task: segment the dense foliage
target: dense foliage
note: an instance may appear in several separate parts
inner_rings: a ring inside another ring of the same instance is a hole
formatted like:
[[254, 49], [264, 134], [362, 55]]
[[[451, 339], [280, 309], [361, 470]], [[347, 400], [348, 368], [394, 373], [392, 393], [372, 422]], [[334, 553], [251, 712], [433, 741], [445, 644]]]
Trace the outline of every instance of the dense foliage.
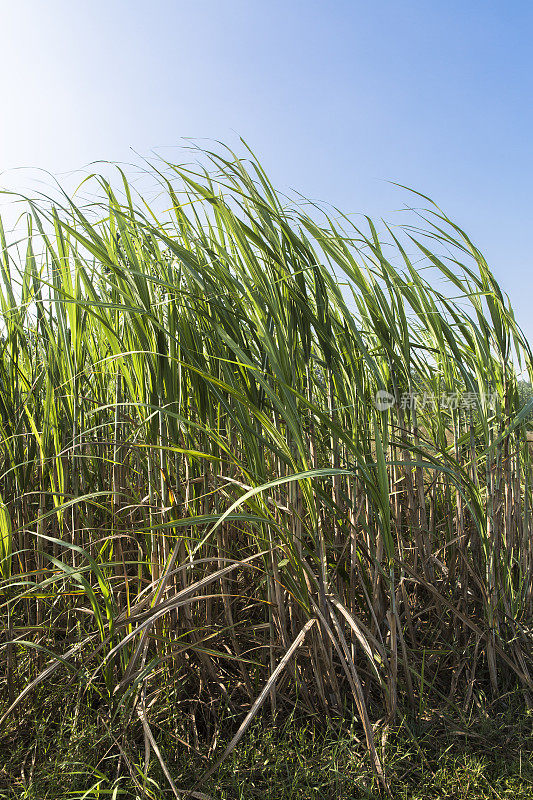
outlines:
[[368, 218], [361, 228], [339, 213], [282, 202], [253, 156], [247, 161], [224, 152], [201, 154], [207, 170], [159, 163], [151, 169], [166, 194], [167, 211], [155, 214], [123, 179], [117, 188], [97, 177], [98, 202], [27, 200], [27, 233], [10, 241], [2, 234], [0, 386], [0, 546], [4, 724], [22, 714], [41, 684], [105, 709], [120, 761], [138, 737], [164, 766], [155, 729], [178, 718], [190, 742], [214, 735], [222, 708], [241, 716], [242, 723], [223, 754], [232, 751], [261, 706], [283, 715], [296, 705], [333, 718], [356, 714], [376, 776], [387, 782], [372, 723], [394, 724], [400, 712], [422, 717], [428, 705], [453, 705], [467, 715], [486, 697], [518, 686], [528, 703], [532, 686], [533, 544], [531, 514], [531, 461], [525, 426], [533, 402], [520, 397], [516, 367], [532, 369], [531, 351], [481, 253], [455, 224], [428, 201], [419, 226], [377, 229]]

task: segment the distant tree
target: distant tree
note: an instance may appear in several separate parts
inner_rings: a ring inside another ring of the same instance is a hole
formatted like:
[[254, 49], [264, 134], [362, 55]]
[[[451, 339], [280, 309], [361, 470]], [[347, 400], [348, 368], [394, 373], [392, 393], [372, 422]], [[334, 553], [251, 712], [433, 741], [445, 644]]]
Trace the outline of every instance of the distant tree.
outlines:
[[[521, 408], [529, 401], [533, 400], [533, 385], [527, 381], [523, 380], [518, 382], [518, 391]], [[526, 420], [526, 424], [528, 429], [533, 429], [533, 409], [532, 412], [527, 416]]]

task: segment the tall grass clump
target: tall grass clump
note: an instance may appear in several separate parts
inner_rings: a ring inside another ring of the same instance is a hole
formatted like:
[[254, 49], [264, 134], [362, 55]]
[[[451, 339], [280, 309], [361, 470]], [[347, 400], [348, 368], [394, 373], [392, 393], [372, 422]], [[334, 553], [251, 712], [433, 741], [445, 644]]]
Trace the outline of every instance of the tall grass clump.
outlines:
[[397, 228], [354, 223], [341, 213], [284, 202], [251, 153], [245, 161], [224, 150], [203, 153], [197, 169], [160, 161], [149, 169], [165, 196], [150, 209], [119, 170], [117, 183], [93, 175], [93, 200], [25, 198], [25, 233], [9, 238], [1, 231], [0, 432], [0, 520], [2, 725], [16, 724], [47, 687], [64, 700], [107, 710], [101, 721], [112, 732], [116, 759], [143, 780], [129, 759], [138, 740], [147, 765], [152, 752], [178, 795], [156, 738], [162, 726], [179, 731], [185, 746], [215, 732], [221, 717], [236, 719], [233, 738], [211, 769], [236, 746], [257, 713], [287, 714], [296, 707], [332, 720], [355, 716], [378, 781], [387, 782], [375, 730], [449, 706], [468, 716], [488, 697], [518, 688], [531, 704], [533, 576], [531, 460], [525, 425], [533, 403], [520, 401], [518, 369], [532, 376], [532, 353], [485, 259], [463, 231], [426, 198], [415, 223]]

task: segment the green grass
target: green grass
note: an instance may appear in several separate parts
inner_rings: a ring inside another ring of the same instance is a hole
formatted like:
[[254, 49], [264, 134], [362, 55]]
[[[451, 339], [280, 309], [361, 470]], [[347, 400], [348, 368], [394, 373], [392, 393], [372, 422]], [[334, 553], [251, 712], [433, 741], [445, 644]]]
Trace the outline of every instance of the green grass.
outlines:
[[[436, 712], [423, 720], [403, 720], [380, 745], [381, 755], [388, 768], [392, 800], [479, 800], [496, 797], [507, 800], [529, 800], [533, 791], [533, 717], [524, 711], [519, 694], [505, 697], [484, 709], [483, 719], [468, 722]], [[146, 797], [160, 798], [173, 796], [155, 760], [145, 774], [142, 730], [130, 731], [127, 737], [115, 732], [125, 757], [118, 760], [119, 748], [104, 726], [101, 713], [86, 707], [75, 722], [71, 710], [65, 710], [54, 700], [42, 698], [37, 719], [30, 713], [16, 734], [8, 730], [0, 748], [0, 799], [5, 800], [62, 800], [66, 798], [100, 798], [114, 796], [121, 798], [142, 798], [142, 791], [131, 778], [127, 764], [135, 770], [138, 783], [147, 789]], [[201, 789], [204, 795], [222, 800], [352, 800], [382, 797], [368, 759], [358, 721], [325, 726], [317, 719], [297, 715], [276, 724], [268, 717], [256, 720], [241, 745]], [[187, 746], [183, 738], [162, 719], [156, 729], [160, 748], [182, 797], [195, 783], [228, 741], [217, 739], [215, 749], [205, 734], [196, 746]], [[228, 729], [236, 721], [225, 720]]]

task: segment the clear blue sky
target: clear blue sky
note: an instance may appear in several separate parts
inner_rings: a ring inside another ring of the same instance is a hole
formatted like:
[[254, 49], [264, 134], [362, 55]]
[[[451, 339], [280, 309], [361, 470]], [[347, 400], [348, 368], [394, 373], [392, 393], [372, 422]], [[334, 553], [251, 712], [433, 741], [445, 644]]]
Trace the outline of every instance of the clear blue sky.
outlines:
[[[533, 227], [533, 2], [522, 0], [393, 0], [370, 3], [357, 0], [145, 0], [76, 2], [60, 0], [23, 0], [2, 4], [0, 171], [26, 165], [63, 173], [97, 159], [132, 160], [131, 148], [143, 154], [178, 145], [182, 136], [221, 139], [236, 146], [241, 135], [254, 147], [277, 186], [340, 205], [344, 210], [388, 217], [408, 199], [387, 180], [408, 184], [433, 197], [478, 243], [514, 304], [520, 320], [533, 342], [533, 258], [530, 240]], [[23, 179], [12, 172], [0, 176], [0, 184], [12, 186]]]

